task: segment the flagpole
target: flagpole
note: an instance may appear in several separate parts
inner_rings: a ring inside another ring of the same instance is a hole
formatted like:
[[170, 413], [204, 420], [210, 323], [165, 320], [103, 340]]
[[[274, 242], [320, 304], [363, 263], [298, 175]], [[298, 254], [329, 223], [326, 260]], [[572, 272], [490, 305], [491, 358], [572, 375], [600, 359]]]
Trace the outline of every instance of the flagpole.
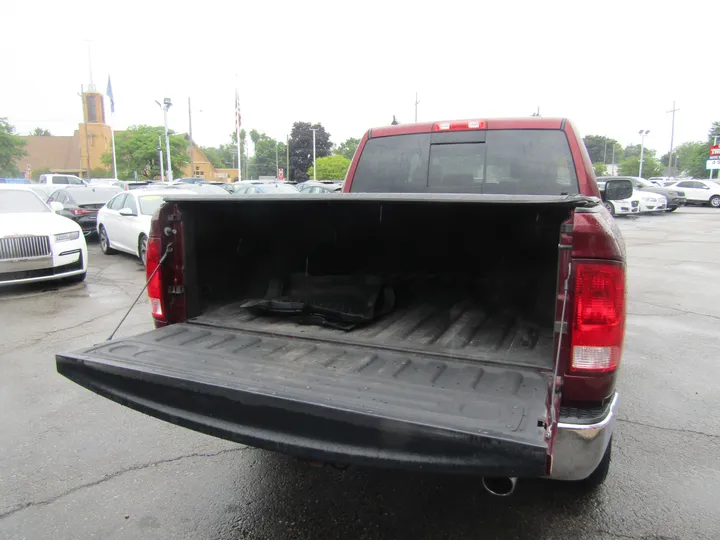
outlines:
[[[112, 154], [113, 166], [113, 178], [118, 179], [116, 158], [116, 154], [114, 132], [114, 127], [110, 123], [111, 135]], [[111, 117], [114, 121], [114, 98], [111, 85], [110, 75], [108, 75], [108, 84], [106, 94], [110, 99]]]
[[238, 161], [237, 159], [238, 167], [238, 181], [242, 181], [242, 156], [241, 152], [240, 129], [240, 125], [241, 121], [239, 105], [239, 93], [236, 87], [235, 106], [235, 117], [236, 137], [237, 147]]
[[[110, 128], [111, 130], [112, 153], [113, 163], [113, 178], [118, 179], [117, 171], [116, 154], [115, 146], [114, 129], [111, 124]], [[114, 118], [114, 115], [111, 115], [112, 118]]]

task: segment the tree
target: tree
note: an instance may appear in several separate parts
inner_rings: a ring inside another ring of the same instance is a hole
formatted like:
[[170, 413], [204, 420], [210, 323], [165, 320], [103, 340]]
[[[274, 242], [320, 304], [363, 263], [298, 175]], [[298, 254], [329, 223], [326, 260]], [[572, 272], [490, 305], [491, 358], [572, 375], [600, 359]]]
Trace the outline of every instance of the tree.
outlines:
[[278, 168], [286, 168], [286, 147], [285, 143], [279, 142], [263, 133], [252, 130], [250, 136], [254, 143], [254, 155], [250, 160], [250, 176], [254, 178], [261, 176], [271, 176], [275, 177], [277, 175], [276, 166], [276, 155], [277, 157]]
[[[351, 160], [340, 154], [336, 154], [317, 159], [317, 180], [344, 180], [346, 174], [350, 164]], [[308, 170], [307, 174], [309, 178], [313, 178], [313, 167], [311, 166]]]
[[317, 127], [315, 145], [317, 158], [324, 157], [330, 155], [332, 144], [330, 140], [330, 136], [321, 124], [312, 125], [306, 122], [294, 122], [290, 138], [290, 179], [294, 181], [304, 181], [308, 179], [307, 170], [312, 165], [313, 155], [313, 133], [311, 127]]
[[360, 139], [356, 138], [349, 138], [342, 143], [333, 150], [333, 153], [341, 155], [350, 160], [352, 159], [359, 144]]
[[44, 174], [48, 174], [52, 172], [50, 168], [40, 168], [32, 171], [32, 175], [35, 180], [39, 182], [39, 177]]
[[720, 122], [717, 121], [712, 123], [711, 127], [708, 134], [708, 140], [709, 144], [714, 142], [714, 137], [718, 137], [719, 141], [717, 142], [720, 142]]
[[24, 148], [26, 143], [23, 139], [15, 134], [15, 128], [8, 122], [7, 118], [0, 117], [0, 176], [19, 177], [20, 173], [16, 165], [17, 160], [26, 155]]
[[[230, 136], [230, 143], [222, 144], [217, 147], [201, 147], [202, 151], [215, 168], [237, 168], [237, 135], [233, 132]], [[244, 165], [247, 154], [246, 145], [246, 130], [240, 129], [241, 149]]]
[[[624, 148], [624, 158], [633, 157], [639, 157], [641, 153], [641, 144], [636, 144], [634, 145], [629, 145]], [[644, 157], [650, 156], [655, 157], [656, 155], [656, 151], [648, 147], [644, 147], [643, 153]]]
[[594, 163], [593, 165], [594, 171], [596, 176], [602, 176], [606, 174], [607, 172], [607, 166], [603, 163]]
[[[663, 171], [663, 167], [659, 160], [652, 155], [652, 153], [646, 152], [643, 159], [643, 163], [642, 178], [649, 178], [655, 176], [662, 176]], [[640, 158], [639, 154], [627, 157], [620, 163], [619, 168], [620, 175], [629, 176], [638, 176], [639, 170]]]
[[613, 139], [604, 136], [596, 135], [589, 135], [582, 138], [585, 144], [592, 163], [606, 163], [611, 162], [613, 151], [613, 144], [615, 147], [615, 163], [622, 159], [622, 147]]
[[37, 127], [29, 134], [32, 136], [50, 136], [52, 135], [49, 130], [44, 129], [39, 127]]
[[[675, 149], [675, 154], [679, 170], [689, 176], [697, 178], [705, 178], [709, 176], [709, 172], [706, 168], [706, 163], [709, 153], [709, 143], [705, 143], [700, 141], [694, 142], [687, 142], [680, 145]], [[667, 164], [667, 155], [664, 155], [665, 161]]]
[[90, 178], [113, 178], [112, 170], [104, 169], [106, 168], [97, 167], [91, 169], [90, 174]]
[[[148, 179], [160, 178], [160, 167], [158, 153], [158, 136], [161, 136], [164, 164], [166, 169], [167, 161], [165, 151], [164, 128], [155, 126], [140, 125], [132, 126], [126, 131], [116, 133], [115, 140], [117, 170], [119, 178], [132, 178], [136, 172], [138, 177]], [[188, 142], [185, 136], [176, 134], [170, 130], [171, 163], [174, 177], [181, 177], [183, 168], [189, 163]], [[105, 153], [102, 158], [102, 162], [107, 166], [112, 166], [112, 153]]]

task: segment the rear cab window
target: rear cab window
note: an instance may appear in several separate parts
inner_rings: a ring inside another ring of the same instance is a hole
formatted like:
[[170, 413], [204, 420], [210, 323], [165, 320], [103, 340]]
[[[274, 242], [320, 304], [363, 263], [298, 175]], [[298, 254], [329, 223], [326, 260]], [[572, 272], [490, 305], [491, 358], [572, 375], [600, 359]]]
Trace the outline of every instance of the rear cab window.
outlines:
[[351, 192], [368, 192], [387, 193], [398, 192], [499, 194], [520, 195], [570, 195], [579, 193], [578, 180], [567, 137], [562, 130], [488, 130], [396, 135], [369, 139], [362, 152], [351, 186]]

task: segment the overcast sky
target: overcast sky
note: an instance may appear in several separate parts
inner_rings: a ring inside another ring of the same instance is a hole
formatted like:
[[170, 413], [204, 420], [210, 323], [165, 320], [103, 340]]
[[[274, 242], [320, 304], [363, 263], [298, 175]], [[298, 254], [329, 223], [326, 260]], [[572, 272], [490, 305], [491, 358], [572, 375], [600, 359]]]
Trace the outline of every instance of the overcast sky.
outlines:
[[351, 136], [359, 137], [369, 127], [388, 124], [395, 114], [400, 122], [413, 122], [415, 92], [419, 92], [418, 120], [530, 115], [539, 105], [542, 116], [565, 116], [574, 119], [583, 134], [602, 134], [616, 138], [623, 144], [639, 143], [639, 129], [652, 130], [645, 143], [662, 154], [669, 150], [672, 102], [677, 101], [675, 142], [705, 139], [711, 121], [720, 119], [720, 76], [715, 58], [720, 39], [714, 1], [686, 0], [665, 5], [645, 0], [466, 2], [434, 2], [427, 8], [420, 2], [381, 1], [201, 2], [162, 2], [32, 1], [3, 4], [3, 82], [0, 86], [0, 117], [6, 116], [22, 135], [40, 125], [57, 135], [70, 135], [81, 120], [80, 85], [89, 83], [87, 41], [92, 40], [93, 82], [103, 93], [110, 73], [117, 111], [111, 122], [118, 131], [134, 124], [162, 124], [162, 113], [153, 100], [171, 97], [170, 128], [184, 133], [188, 127], [188, 96], [192, 98], [194, 139], [202, 146], [226, 142], [234, 127], [234, 91], [239, 86], [244, 125], [283, 139], [295, 121], [322, 122], [336, 144]]

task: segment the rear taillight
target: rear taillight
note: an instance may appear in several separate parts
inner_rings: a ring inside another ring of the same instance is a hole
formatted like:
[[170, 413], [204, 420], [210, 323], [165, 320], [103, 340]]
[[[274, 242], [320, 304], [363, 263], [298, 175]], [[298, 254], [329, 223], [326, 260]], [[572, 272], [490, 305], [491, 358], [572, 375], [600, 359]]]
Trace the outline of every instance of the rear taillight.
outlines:
[[462, 121], [458, 121], [438, 122], [433, 125], [433, 131], [465, 131], [470, 130], [485, 129], [487, 128], [487, 124], [485, 120], [464, 120]]
[[74, 209], [70, 209], [70, 212], [74, 215], [86, 215], [95, 213], [95, 211], [93, 210], [86, 210], [81, 208], [78, 208]]
[[622, 263], [609, 262], [577, 262], [575, 268], [574, 307], [572, 318], [571, 343], [571, 357], [570, 372], [576, 374], [604, 373], [614, 371], [619, 366], [624, 335], [625, 319], [625, 283], [624, 268]]
[[153, 317], [158, 320], [165, 321], [165, 316], [163, 307], [162, 282], [162, 271], [158, 270], [153, 274], [159, 263], [162, 256], [162, 242], [161, 238], [151, 237], [148, 241], [146, 257], [146, 273], [147, 279], [150, 279], [147, 289]]

